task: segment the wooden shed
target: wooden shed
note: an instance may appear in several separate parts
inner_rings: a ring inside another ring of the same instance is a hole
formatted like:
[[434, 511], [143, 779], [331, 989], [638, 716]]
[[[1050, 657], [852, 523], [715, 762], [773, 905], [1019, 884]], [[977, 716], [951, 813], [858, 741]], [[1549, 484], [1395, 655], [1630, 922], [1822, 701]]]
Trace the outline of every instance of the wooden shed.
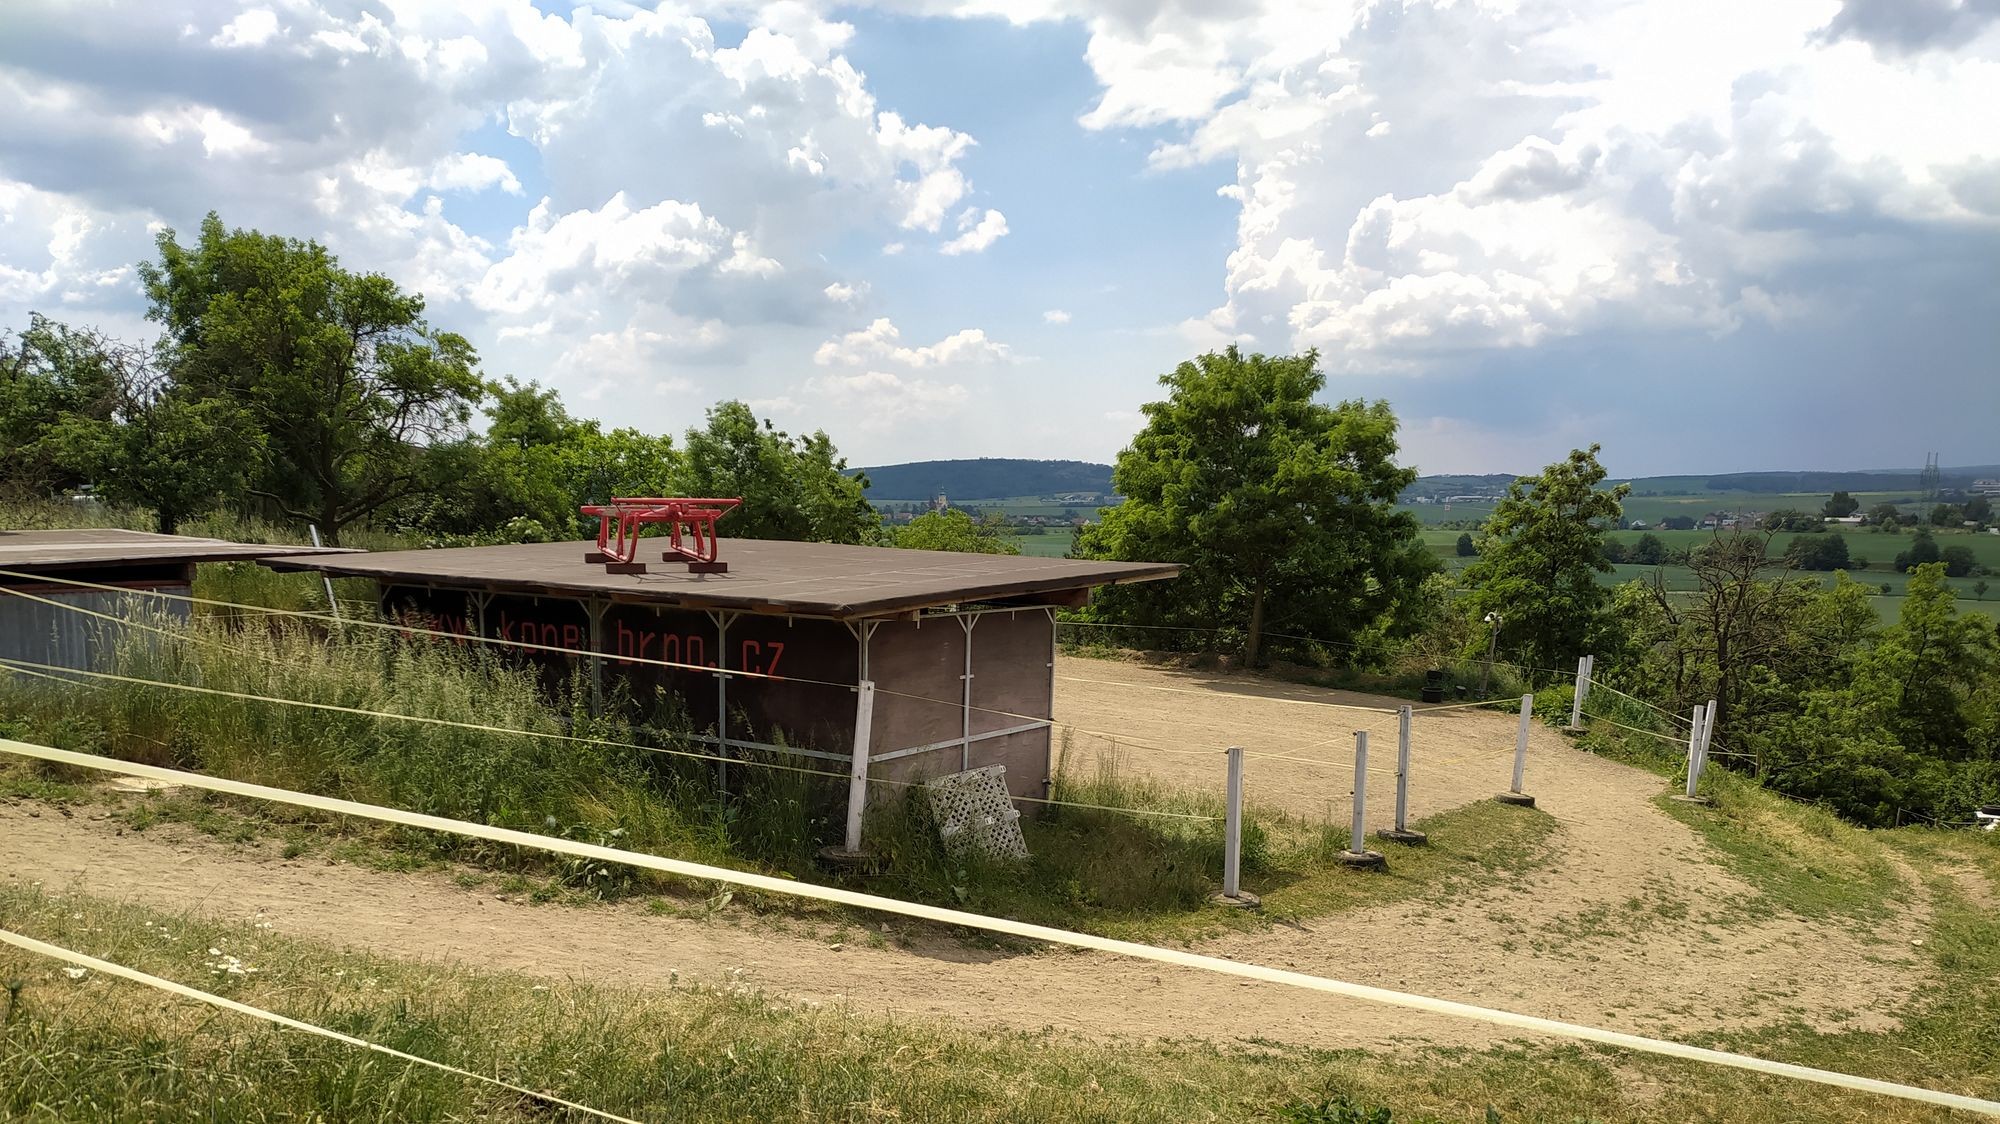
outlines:
[[131, 596], [138, 591], [190, 596], [197, 563], [250, 561], [288, 555], [345, 553], [339, 549], [245, 544], [212, 539], [100, 528], [96, 529], [0, 531], [0, 657], [77, 670], [94, 670], [124, 636], [124, 628], [106, 617], [133, 616], [137, 610], [174, 619], [187, 619], [190, 603], [172, 598]]
[[519, 651], [557, 676], [585, 671], [602, 690], [620, 678], [634, 699], [677, 698], [697, 739], [727, 754], [751, 749], [847, 762], [855, 739], [856, 686], [865, 679], [876, 685], [867, 751], [871, 779], [908, 780], [1000, 763], [1015, 795], [1044, 796], [1049, 782], [1056, 609], [1082, 606], [1094, 586], [1174, 577], [1177, 565], [967, 554], [782, 541], [724, 539], [719, 546], [729, 572], [695, 575], [674, 567], [643, 574], [617, 574], [583, 560], [592, 543], [573, 542], [269, 559], [270, 567], [376, 579], [385, 615], [421, 615], [448, 631], [560, 649]]

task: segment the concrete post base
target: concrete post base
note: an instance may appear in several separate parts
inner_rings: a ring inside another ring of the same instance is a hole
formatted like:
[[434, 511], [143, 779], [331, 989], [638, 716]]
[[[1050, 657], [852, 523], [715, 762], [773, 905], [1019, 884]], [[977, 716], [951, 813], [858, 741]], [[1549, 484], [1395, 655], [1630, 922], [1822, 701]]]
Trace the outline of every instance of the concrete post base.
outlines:
[[1356, 869], [1383, 869], [1386, 865], [1386, 858], [1382, 853], [1370, 850], [1358, 852], [1348, 850], [1340, 853], [1338, 860], [1342, 865]]
[[1427, 844], [1428, 838], [1426, 833], [1414, 830], [1390, 828], [1379, 830], [1374, 834], [1379, 839], [1404, 845], [1414, 846]]
[[1711, 806], [1714, 802], [1711, 798], [1704, 796], [1688, 796], [1684, 794], [1675, 794], [1670, 798], [1677, 802], [1703, 806]]
[[1210, 902], [1227, 908], [1257, 910], [1261, 908], [1261, 900], [1257, 895], [1244, 891], [1240, 891], [1238, 897], [1232, 898], [1220, 893], [1213, 894]]
[[1535, 798], [1530, 795], [1508, 791], [1497, 794], [1495, 798], [1499, 803], [1531, 808], [1535, 807]]

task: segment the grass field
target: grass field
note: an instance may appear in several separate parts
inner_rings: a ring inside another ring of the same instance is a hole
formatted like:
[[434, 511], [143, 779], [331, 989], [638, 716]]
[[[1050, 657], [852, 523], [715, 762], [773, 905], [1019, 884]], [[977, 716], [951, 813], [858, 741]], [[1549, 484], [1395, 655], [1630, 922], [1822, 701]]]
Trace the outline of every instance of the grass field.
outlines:
[[[1273, 1041], [1203, 1042], [1200, 1012], [1190, 1011], [1186, 1039], [1114, 1042], [1053, 1030], [1023, 1032], [919, 1018], [889, 1019], [743, 987], [656, 986], [398, 959], [275, 931], [270, 925], [165, 911], [17, 883], [0, 886], [0, 926], [392, 1047], [642, 1120], [937, 1121], [1337, 1121], [1346, 1124], [1699, 1121], [1709, 1124], [1865, 1120], [1912, 1124], [1958, 1118], [1902, 1102], [1646, 1056], [1566, 1046], [1515, 1044], [1491, 1048], [1311, 1049]], [[578, 1118], [496, 1088], [192, 1005], [9, 947], [0, 947], [0, 1117], [124, 1122], [346, 1119], [539, 1121]], [[1865, 925], [1921, 886], [1929, 923], [1919, 951], [1928, 975], [1892, 1030], [1833, 1032], [1794, 1026], [1700, 1035], [1704, 1045], [1990, 1097], [2000, 1089], [1991, 1005], [2000, 999], [2000, 917], [1975, 899], [2000, 876], [2000, 849], [1990, 837], [1916, 829], [1864, 832], [1724, 776], [1711, 809], [1660, 802], [1705, 839], [1714, 860], [1752, 888], [1762, 909], [1809, 926]], [[1645, 934], [1641, 913], [1610, 912], [1603, 923]], [[1371, 1111], [1342, 1113], [1342, 1100]]]

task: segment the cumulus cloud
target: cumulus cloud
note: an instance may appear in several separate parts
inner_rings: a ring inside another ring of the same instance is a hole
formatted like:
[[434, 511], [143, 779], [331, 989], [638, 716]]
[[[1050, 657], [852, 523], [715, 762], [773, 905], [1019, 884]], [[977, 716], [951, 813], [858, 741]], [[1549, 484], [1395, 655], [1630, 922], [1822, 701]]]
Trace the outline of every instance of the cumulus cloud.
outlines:
[[[868, 283], [833, 276], [825, 255], [855, 231], [900, 239], [938, 234], [965, 206], [970, 134], [883, 106], [845, 53], [854, 29], [798, 3], [777, 3], [712, 20], [687, 9], [604, 8], [549, 14], [529, 0], [489, 0], [463, 5], [373, 5], [165, 0], [122, 8], [115, 19], [81, 20], [57, 0], [17, 0], [0, 43], [0, 214], [0, 314], [10, 324], [55, 301], [76, 305], [77, 318], [135, 323], [141, 306], [129, 266], [150, 255], [152, 227], [190, 228], [212, 207], [229, 223], [324, 241], [352, 267], [381, 270], [427, 295], [431, 316], [480, 340], [489, 364], [600, 395], [605, 371], [672, 386], [676, 367], [809, 353], [843, 309], [859, 307]], [[950, 240], [976, 250], [1005, 232], [975, 223]], [[933, 345], [969, 354], [998, 346], [961, 340]]]
[[[1595, 6], [1418, 2], [1305, 13], [1275, 1], [1237, 10], [1172, 7], [1140, 20], [1107, 5], [1091, 18], [1088, 57], [1103, 91], [1081, 122], [1089, 128], [1168, 127], [1150, 156], [1154, 167], [1233, 167], [1222, 194], [1240, 205], [1236, 247], [1225, 265], [1226, 302], [1181, 324], [1184, 336], [1204, 346], [1239, 341], [1275, 348], [1321, 347], [1336, 368], [1419, 371], [1482, 349], [1526, 349], [1581, 335], [1669, 330], [1725, 335], [1750, 320], [1793, 317], [1823, 298], [1824, 267], [1864, 254], [1917, 254], [1931, 230], [1957, 227], [1987, 239], [1996, 233], [1989, 159], [2000, 155], [2000, 135], [1965, 127], [2000, 97], [2000, 69], [1990, 48], [1910, 66], [1833, 41], [1854, 36], [1898, 51], [1966, 45], [1982, 33], [2000, 0], [1847, 1], [1822, 35], [1810, 10], [1762, 5], [1752, 13], [1718, 0]], [[1706, 30], [1726, 22], [1733, 32], [1723, 43]]]
[[1061, 309], [1050, 309], [1043, 312], [1042, 317], [1046, 323], [1057, 325], [1068, 324], [1072, 318], [1070, 313]]
[[987, 209], [975, 219], [975, 212], [969, 208], [959, 219], [960, 234], [941, 246], [940, 251], [946, 255], [954, 255], [983, 252], [1009, 232], [1006, 218], [999, 210]]
[[1012, 358], [1012, 349], [1007, 345], [989, 339], [983, 329], [969, 328], [953, 333], [931, 345], [912, 347], [901, 344], [901, 333], [889, 318], [878, 318], [868, 326], [825, 342], [815, 352], [813, 361], [822, 366], [857, 366], [880, 361], [894, 362], [914, 368], [1000, 362]]
[[1837, 14], [1819, 33], [1823, 41], [1851, 39], [1868, 43], [1876, 49], [1891, 54], [1909, 54], [1931, 49], [1958, 47], [1972, 40], [1994, 22], [2000, 21], [2000, 3], [1995, 0], [1843, 0]]
[[279, 33], [279, 23], [275, 14], [268, 9], [254, 8], [242, 12], [225, 24], [210, 41], [212, 45], [225, 48], [254, 47], [261, 46]]
[[438, 190], [478, 191], [496, 187], [509, 194], [518, 195], [522, 193], [522, 184], [505, 161], [489, 155], [470, 153], [455, 153], [435, 163], [428, 177], [428, 186]]

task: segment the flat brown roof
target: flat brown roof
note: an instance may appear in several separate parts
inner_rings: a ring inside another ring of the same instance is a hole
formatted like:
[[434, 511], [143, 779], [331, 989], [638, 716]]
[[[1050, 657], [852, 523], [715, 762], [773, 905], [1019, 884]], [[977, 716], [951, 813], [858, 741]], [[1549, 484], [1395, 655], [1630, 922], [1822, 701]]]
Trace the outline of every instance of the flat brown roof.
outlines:
[[572, 597], [608, 597], [615, 600], [778, 614], [847, 618], [885, 615], [938, 606], [1069, 593], [1102, 585], [1173, 578], [1180, 572], [1176, 564], [1111, 562], [973, 554], [771, 540], [722, 539], [719, 557], [731, 566], [726, 574], [697, 575], [659, 559], [658, 547], [638, 553], [655, 571], [644, 575], [619, 575], [582, 560], [595, 542], [545, 543], [271, 559], [264, 564], [279, 570], [316, 570], [395, 583]]
[[161, 534], [119, 529], [93, 528], [56, 530], [0, 531], [0, 570], [38, 572], [132, 564], [163, 564], [262, 559], [277, 556], [352, 553], [343, 549], [237, 543], [214, 539]]

